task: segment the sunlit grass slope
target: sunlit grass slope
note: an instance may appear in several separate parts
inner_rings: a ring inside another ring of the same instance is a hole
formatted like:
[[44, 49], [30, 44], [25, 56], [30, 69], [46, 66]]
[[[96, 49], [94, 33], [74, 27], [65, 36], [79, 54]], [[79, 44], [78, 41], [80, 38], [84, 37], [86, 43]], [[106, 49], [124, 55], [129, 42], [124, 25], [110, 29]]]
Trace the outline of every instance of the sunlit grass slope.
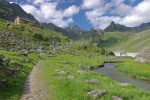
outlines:
[[150, 52], [150, 29], [140, 32], [114, 32], [105, 33], [102, 44], [102, 47], [113, 50], [114, 51], [118, 51], [133, 52], [144, 52], [142, 51]]

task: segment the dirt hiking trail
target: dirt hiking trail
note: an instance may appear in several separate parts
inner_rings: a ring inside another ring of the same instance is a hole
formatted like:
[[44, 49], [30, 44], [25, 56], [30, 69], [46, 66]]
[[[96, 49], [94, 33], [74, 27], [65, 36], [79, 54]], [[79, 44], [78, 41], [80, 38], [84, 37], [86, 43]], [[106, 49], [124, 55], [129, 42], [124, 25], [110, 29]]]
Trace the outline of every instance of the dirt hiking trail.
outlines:
[[33, 68], [26, 80], [25, 83], [22, 95], [19, 100], [51, 100], [49, 95], [48, 93], [47, 84], [45, 80], [44, 81], [43, 72], [43, 62], [41, 61], [39, 61], [37, 65], [33, 66]]

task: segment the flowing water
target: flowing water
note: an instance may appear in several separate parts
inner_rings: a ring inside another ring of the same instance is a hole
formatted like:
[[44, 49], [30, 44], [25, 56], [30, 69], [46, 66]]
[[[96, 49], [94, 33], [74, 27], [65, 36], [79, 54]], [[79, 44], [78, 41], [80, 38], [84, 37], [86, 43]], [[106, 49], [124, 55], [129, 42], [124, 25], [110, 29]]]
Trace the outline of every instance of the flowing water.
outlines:
[[136, 79], [133, 78], [127, 74], [125, 74], [121, 72], [116, 69], [116, 65], [119, 63], [106, 63], [105, 62], [104, 67], [95, 69], [96, 72], [102, 73], [108, 76], [114, 80], [115, 80], [122, 83], [130, 83], [142, 89], [150, 91], [150, 82]]

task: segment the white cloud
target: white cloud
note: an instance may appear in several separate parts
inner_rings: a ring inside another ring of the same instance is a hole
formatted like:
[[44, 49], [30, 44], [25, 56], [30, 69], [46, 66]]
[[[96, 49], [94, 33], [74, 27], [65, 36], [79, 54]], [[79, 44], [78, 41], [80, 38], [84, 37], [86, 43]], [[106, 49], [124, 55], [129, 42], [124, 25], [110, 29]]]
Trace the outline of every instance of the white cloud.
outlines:
[[86, 13], [87, 18], [88, 16], [88, 21], [89, 19], [91, 23], [95, 28], [99, 28], [103, 29], [108, 26], [111, 21], [114, 21], [118, 23], [122, 20], [121, 19], [120, 17], [106, 16], [102, 16], [90, 15], [92, 14], [88, 12], [89, 13]]
[[83, 3], [82, 8], [87, 9], [93, 9], [99, 7], [97, 6], [102, 6], [104, 3], [104, 1], [102, 0], [83, 0]]
[[69, 17], [79, 12], [80, 8], [74, 5], [72, 6], [71, 6], [66, 9], [65, 10], [63, 15], [67, 17]]
[[150, 10], [150, 0], [145, 0], [133, 8], [129, 14], [127, 14], [127, 16], [123, 18], [121, 24], [123, 24], [131, 27], [139, 25], [143, 23], [150, 22], [150, 12], [149, 14]]
[[72, 16], [79, 12], [80, 8], [74, 5], [71, 6], [63, 10], [61, 10], [57, 9], [57, 6], [59, 2], [59, 0], [29, 0], [27, 1], [31, 4], [25, 4], [20, 6], [27, 12], [30, 13], [35, 16], [36, 19], [41, 22], [52, 23], [56, 24], [58, 26], [62, 27], [66, 27], [71, 23], [73, 22]]
[[132, 7], [124, 4], [123, 3], [119, 5], [113, 10], [112, 11], [112, 12], [117, 14], [121, 16], [126, 16], [132, 9]]
[[123, 0], [111, 0], [111, 2], [110, 3], [114, 6], [116, 6], [123, 3], [125, 1]]
[[[99, 28], [104, 29], [111, 21], [115, 21], [117, 23], [132, 27], [139, 25], [143, 23], [150, 22], [150, 0], [145, 0], [138, 4], [137, 6], [133, 7], [130, 6], [126, 4], [124, 4], [124, 0], [112, 0], [109, 2], [104, 2], [105, 4], [105, 6], [100, 5], [98, 6], [97, 4], [97, 7], [90, 10], [86, 11], [86, 16], [92, 25], [96, 27], [94, 28]], [[107, 15], [110, 14], [112, 15]], [[102, 0], [104, 1], [106, 0]]]

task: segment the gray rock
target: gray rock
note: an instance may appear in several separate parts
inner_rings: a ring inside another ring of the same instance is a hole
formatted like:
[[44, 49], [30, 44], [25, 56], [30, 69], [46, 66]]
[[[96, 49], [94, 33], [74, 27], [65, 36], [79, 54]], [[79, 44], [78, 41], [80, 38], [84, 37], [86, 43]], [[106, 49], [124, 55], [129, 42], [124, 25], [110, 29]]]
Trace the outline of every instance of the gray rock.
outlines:
[[142, 54], [137, 54], [139, 55], [135, 56], [135, 60], [138, 61], [146, 63], [150, 63], [150, 54], [148, 53], [140, 53]]
[[5, 79], [0, 79], [0, 87], [4, 87], [4, 88], [8, 86], [8, 81]]
[[33, 62], [32, 61], [32, 59], [30, 58], [26, 58], [25, 57], [24, 62], [29, 63]]
[[91, 80], [86, 80], [87, 83], [94, 84], [99, 84], [99, 81], [96, 79], [89, 79]]
[[47, 57], [47, 54], [45, 53], [40, 53], [40, 57], [44, 59], [45, 58]]
[[0, 54], [0, 61], [1, 63], [4, 59], [6, 57], [2, 54]]
[[77, 73], [84, 74], [86, 72], [83, 70], [78, 70]]
[[3, 64], [6, 66], [8, 66], [10, 62], [10, 59], [8, 58], [4, 58], [3, 60]]
[[108, 93], [108, 91], [104, 90], [93, 90], [89, 92], [88, 91], [88, 96], [89, 96], [93, 99], [95, 100], [102, 97]]
[[28, 51], [24, 49], [20, 51], [21, 55], [28, 55]]
[[66, 72], [62, 70], [56, 70], [56, 73], [64, 75], [68, 73], [69, 72]]
[[74, 76], [69, 75], [67, 78], [70, 79], [74, 79]]
[[112, 95], [111, 100], [123, 100], [123, 99], [117, 96], [113, 96]]

